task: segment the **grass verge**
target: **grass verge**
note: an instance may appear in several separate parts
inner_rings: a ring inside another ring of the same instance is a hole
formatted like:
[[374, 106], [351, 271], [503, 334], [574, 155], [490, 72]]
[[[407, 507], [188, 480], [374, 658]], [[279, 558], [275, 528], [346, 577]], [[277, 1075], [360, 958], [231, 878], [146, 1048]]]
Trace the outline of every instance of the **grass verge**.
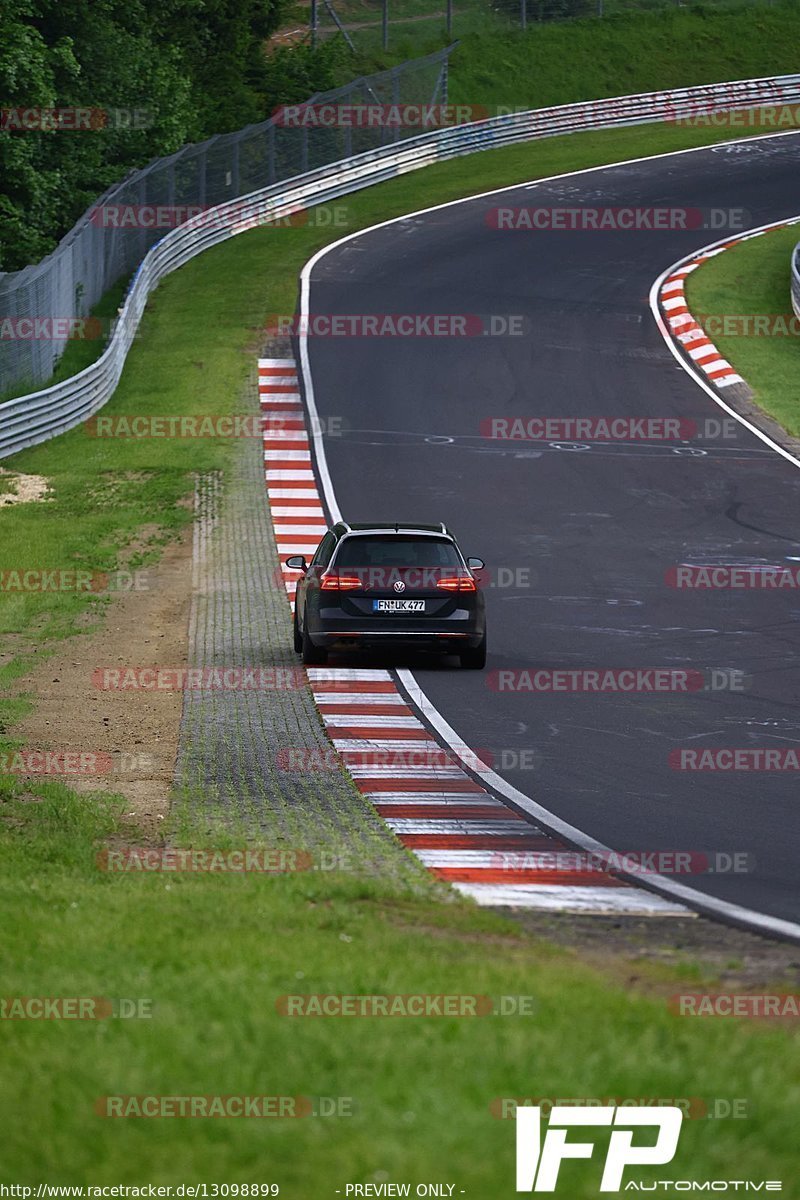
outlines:
[[[499, 1097], [646, 1097], [694, 1101], [694, 1112], [722, 1097], [744, 1099], [745, 1119], [685, 1121], [678, 1157], [669, 1168], [632, 1171], [631, 1178], [791, 1178], [795, 1166], [792, 1107], [800, 1097], [800, 1044], [787, 1030], [672, 1016], [663, 1000], [635, 995], [492, 915], [461, 904], [441, 905], [346, 876], [102, 876], [93, 862], [97, 838], [113, 834], [114, 815], [106, 806], [74, 799], [52, 784], [42, 801], [5, 805], [1, 824], [5, 867], [0, 892], [7, 947], [3, 989], [5, 996], [94, 996], [152, 1002], [151, 1017], [76, 1021], [0, 1021], [7, 1111], [0, 1179], [73, 1183], [277, 1182], [286, 1197], [332, 1197], [348, 1183], [450, 1182], [475, 1200], [513, 1195], [514, 1121], [497, 1118]], [[320, 993], [513, 997], [530, 999], [528, 1015], [441, 1017], [289, 1017], [278, 1014], [279, 997]], [[310, 1096], [314, 1105], [336, 1115], [275, 1119], [108, 1118], [97, 1114], [97, 1101], [108, 1096], [182, 1096], [195, 1095]], [[577, 1200], [597, 1196], [599, 1155], [593, 1163], [566, 1164], [560, 1189]], [[679, 989], [681, 972], [661, 968], [661, 987]]]
[[[122, 877], [97, 870], [95, 849], [119, 833], [119, 805], [49, 783], [0, 795], [0, 921], [7, 935], [4, 996], [100, 996], [153, 1001], [152, 1018], [72, 1022], [0, 1020], [7, 1111], [0, 1179], [82, 1183], [277, 1182], [286, 1196], [332, 1196], [348, 1182], [451, 1182], [475, 1200], [513, 1194], [514, 1122], [495, 1119], [490, 1106], [500, 1096], [744, 1098], [747, 1120], [688, 1121], [674, 1167], [678, 1178], [791, 1178], [800, 1050], [786, 1029], [677, 1018], [662, 1000], [632, 993], [496, 918], [463, 904], [444, 905], [351, 875]], [[252, 363], [265, 313], [294, 311], [297, 270], [313, 251], [343, 231], [308, 227], [252, 231], [206, 254], [163, 283], [152, 301], [108, 414], [230, 413]], [[67, 564], [108, 571], [145, 528], [147, 554], [190, 518], [183, 504], [194, 470], [227, 469], [231, 444], [224, 439], [97, 440], [80, 429], [17, 456], [9, 466], [51, 478], [54, 490], [45, 514], [35, 506], [0, 509], [5, 527], [0, 570]], [[439, 165], [347, 199], [349, 228], [506, 183], [719, 139], [708, 131], [663, 127], [550, 140]], [[276, 998], [294, 992], [532, 996], [531, 1016], [440, 1018], [286, 1018], [276, 1012]], [[343, 1098], [336, 1116], [290, 1120], [106, 1119], [95, 1112], [99, 1097], [117, 1095], [280, 1095]], [[93, 597], [1, 593], [1, 629], [40, 644], [75, 630]], [[579, 1200], [597, 1194], [597, 1163], [565, 1166], [562, 1191]], [[662, 991], [697, 973], [662, 970]], [[184, 834], [202, 845], [201, 830]]]
[[800, 226], [791, 226], [736, 245], [710, 260], [689, 276], [686, 292], [691, 310], [701, 322], [708, 325], [713, 342], [753, 389], [757, 404], [794, 437], [800, 436], [800, 343], [790, 298], [790, 262], [793, 249], [800, 239]]
[[[453, 37], [460, 43], [451, 59], [450, 99], [458, 103], [530, 107], [727, 80], [797, 72], [796, 44], [800, 10], [797, 3], [659, 5], [651, 11], [625, 11], [617, 0], [605, 2], [605, 16], [545, 24], [532, 18], [525, 34], [518, 29], [518, 9], [494, 10], [482, 3], [454, 1]], [[448, 43], [443, 20], [390, 24], [390, 52], [380, 49], [380, 26], [352, 32], [365, 73], [438, 49]], [[298, 25], [307, 24], [309, 14], [299, 9]], [[401, 13], [392, 6], [390, 20]], [[355, 11], [344, 19], [358, 20]]]

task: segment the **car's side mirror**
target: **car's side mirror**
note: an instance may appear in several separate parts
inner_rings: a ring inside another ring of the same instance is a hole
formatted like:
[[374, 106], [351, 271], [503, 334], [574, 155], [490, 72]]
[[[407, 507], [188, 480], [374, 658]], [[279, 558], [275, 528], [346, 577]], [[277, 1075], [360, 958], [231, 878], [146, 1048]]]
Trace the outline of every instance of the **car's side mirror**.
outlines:
[[286, 567], [292, 570], [296, 570], [306, 572], [308, 568], [308, 565], [304, 556], [302, 555], [295, 555], [288, 557], [285, 561]]
[[469, 557], [467, 560], [467, 565], [470, 570], [481, 570], [485, 568], [485, 563], [480, 557]]

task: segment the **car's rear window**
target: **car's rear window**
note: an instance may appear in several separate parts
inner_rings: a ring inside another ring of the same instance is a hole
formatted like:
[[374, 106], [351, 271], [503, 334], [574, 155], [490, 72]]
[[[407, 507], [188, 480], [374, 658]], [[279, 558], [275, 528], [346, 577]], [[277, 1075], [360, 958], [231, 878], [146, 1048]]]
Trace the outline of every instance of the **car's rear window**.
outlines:
[[394, 568], [417, 567], [457, 567], [462, 565], [454, 544], [446, 539], [432, 537], [420, 538], [390, 534], [373, 536], [349, 536], [341, 544], [335, 560], [336, 567], [383, 567]]

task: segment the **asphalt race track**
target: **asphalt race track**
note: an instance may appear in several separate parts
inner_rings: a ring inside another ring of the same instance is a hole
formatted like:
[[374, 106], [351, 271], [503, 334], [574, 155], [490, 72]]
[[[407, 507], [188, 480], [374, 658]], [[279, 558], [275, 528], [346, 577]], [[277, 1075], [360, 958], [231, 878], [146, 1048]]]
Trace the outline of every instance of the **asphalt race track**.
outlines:
[[[800, 471], [739, 425], [734, 437], [574, 444], [487, 439], [480, 425], [492, 417], [647, 417], [718, 421], [725, 415], [672, 358], [651, 315], [647, 296], [655, 278], [681, 256], [742, 228], [790, 217], [800, 211], [800, 135], [790, 135], [617, 166], [510, 190], [402, 220], [347, 241], [322, 257], [311, 273], [310, 314], [470, 314], [523, 317], [523, 336], [308, 337], [309, 360], [330, 472], [341, 512], [350, 521], [446, 521], [467, 553], [483, 556], [493, 574], [488, 596], [490, 655], [486, 673], [461, 671], [453, 660], [408, 662], [426, 694], [470, 747], [492, 749], [499, 774], [563, 819], [617, 850], [681, 850], [749, 855], [747, 871], [683, 875], [682, 883], [763, 913], [800, 922], [800, 793], [796, 771], [704, 772], [673, 769], [667, 756], [683, 747], [799, 747], [798, 676], [800, 597], [791, 590], [677, 590], [665, 578], [675, 564], [781, 564], [800, 556]], [[622, 231], [494, 229], [490, 213], [498, 207], [680, 207], [745, 210], [734, 227]], [[492, 689], [497, 672], [631, 667], [713, 671], [721, 688], [662, 694], [546, 694]], [[534, 768], [514, 755], [533, 750]]]

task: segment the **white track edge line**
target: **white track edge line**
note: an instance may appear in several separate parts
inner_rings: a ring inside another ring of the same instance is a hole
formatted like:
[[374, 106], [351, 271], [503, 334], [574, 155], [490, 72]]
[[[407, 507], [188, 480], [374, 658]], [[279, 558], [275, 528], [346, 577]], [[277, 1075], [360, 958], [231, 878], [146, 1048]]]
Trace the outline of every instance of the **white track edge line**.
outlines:
[[[798, 135], [796, 130], [775, 134], [728, 140], [703, 146], [639, 157], [505, 186], [403, 214], [349, 234], [321, 248], [304, 264], [300, 274], [300, 331], [298, 338], [301, 371], [307, 408], [311, 419], [316, 465], [332, 524], [342, 519], [329, 470], [315, 399], [308, 352], [308, 337], [303, 319], [309, 312], [310, 276], [317, 263], [329, 253], [357, 237], [403, 220], [505, 192], [566, 178], [728, 146]], [[775, 917], [713, 897], [661, 876], [649, 876], [647, 882], [653, 891], [685, 903], [694, 910], [762, 932], [800, 942], [800, 924]], [[598, 849], [608, 854], [612, 851], [523, 794], [492, 771], [487, 771], [487, 781], [521, 809], [543, 821], [551, 829], [561, 832], [582, 849]], [[657, 324], [671, 351], [687, 372], [717, 403], [779, 453], [800, 468], [800, 462], [730, 409], [704, 380], [697, 377], [664, 334], [659, 314]], [[472, 756], [472, 752], [425, 696], [427, 708], [421, 711], [463, 761], [464, 755], [458, 748], [459, 744]], [[410, 696], [404, 675], [421, 698], [424, 694], [410, 671], [397, 671]], [[670, 273], [702, 252], [698, 249], [666, 270], [659, 278], [658, 284]], [[788, 223], [776, 221], [772, 227]]]

